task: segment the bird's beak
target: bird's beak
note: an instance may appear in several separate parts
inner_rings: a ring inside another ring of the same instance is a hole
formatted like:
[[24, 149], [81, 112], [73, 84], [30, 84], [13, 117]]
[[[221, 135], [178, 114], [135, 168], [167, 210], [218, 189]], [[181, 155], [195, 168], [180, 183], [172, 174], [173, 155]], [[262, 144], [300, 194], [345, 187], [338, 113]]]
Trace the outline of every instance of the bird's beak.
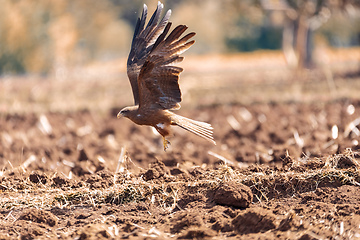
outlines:
[[123, 117], [123, 116], [120, 111], [117, 115], [118, 120], [119, 119]]

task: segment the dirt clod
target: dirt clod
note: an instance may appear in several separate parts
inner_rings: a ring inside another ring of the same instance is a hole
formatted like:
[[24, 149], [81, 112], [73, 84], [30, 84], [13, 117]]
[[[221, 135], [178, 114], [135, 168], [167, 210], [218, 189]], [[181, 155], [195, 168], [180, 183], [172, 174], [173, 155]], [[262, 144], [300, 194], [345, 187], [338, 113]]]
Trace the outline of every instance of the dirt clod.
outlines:
[[357, 167], [360, 168], [360, 164], [354, 159], [350, 157], [342, 155], [341, 154], [338, 158], [334, 158], [336, 159], [335, 162], [336, 166], [341, 169], [352, 168], [352, 167], [355, 168]]
[[253, 194], [250, 188], [249, 187], [239, 183], [233, 182], [226, 182], [228, 183], [221, 184], [215, 191], [214, 197], [214, 201], [218, 204], [237, 207], [241, 208], [245, 208], [249, 206], [253, 199]]
[[192, 226], [193, 227], [199, 227], [204, 225], [204, 223], [202, 219], [197, 213], [188, 211], [181, 211], [180, 213], [179, 211], [173, 220], [174, 224], [171, 230], [172, 233], [178, 233], [185, 229], [187, 229]]
[[289, 229], [295, 230], [299, 229], [302, 225], [301, 219], [293, 212], [291, 212], [281, 221], [278, 227], [279, 230], [282, 231], [286, 231], [291, 230]]
[[29, 180], [34, 183], [39, 183], [46, 184], [47, 180], [47, 177], [43, 172], [39, 171], [36, 171], [32, 172], [29, 176]]
[[253, 209], [248, 209], [238, 215], [232, 222], [233, 225], [235, 230], [242, 234], [253, 233], [265, 232], [269, 230], [274, 229], [277, 227], [276, 221], [276, 217], [271, 211], [261, 208], [251, 208]]
[[107, 226], [104, 224], [91, 224], [87, 225], [81, 229], [80, 229], [72, 235], [72, 238], [83, 240], [88, 239], [111, 239], [111, 235], [108, 232], [108, 226]]
[[180, 208], [192, 207], [196, 205], [198, 205], [197, 206], [205, 203], [206, 199], [204, 195], [200, 193], [195, 193], [197, 194], [186, 194], [183, 196], [181, 198], [177, 203]]
[[108, 187], [113, 185], [114, 183], [114, 179], [112, 175], [106, 171], [102, 171], [104, 172], [99, 172], [96, 174], [91, 175], [86, 178], [86, 183], [90, 184], [90, 188], [92, 189], [99, 188], [108, 188]]
[[145, 172], [143, 176], [145, 181], [147, 181], [160, 178], [165, 176], [165, 175], [169, 173], [169, 170], [167, 170], [165, 164], [162, 162], [157, 160], [157, 161], [150, 164], [150, 168]]
[[216, 232], [215, 231], [204, 227], [198, 228], [191, 228], [191, 227], [185, 231], [184, 232], [184, 233], [179, 236], [179, 239], [203, 239], [210, 238], [216, 236]]
[[59, 176], [55, 176], [52, 180], [53, 183], [52, 186], [57, 187], [65, 187], [70, 185], [70, 180], [66, 178], [66, 177], [62, 175], [57, 175]]
[[34, 224], [34, 225], [31, 226], [27, 225], [22, 229], [20, 239], [22, 240], [26, 240], [35, 239], [39, 237], [40, 236], [44, 235], [45, 233], [44, 229], [39, 226]]
[[38, 223], [44, 223], [52, 227], [56, 225], [58, 221], [55, 215], [54, 215], [50, 212], [39, 209], [34, 208], [32, 209], [27, 209], [23, 211], [19, 217], [19, 220], [24, 220], [33, 222]]

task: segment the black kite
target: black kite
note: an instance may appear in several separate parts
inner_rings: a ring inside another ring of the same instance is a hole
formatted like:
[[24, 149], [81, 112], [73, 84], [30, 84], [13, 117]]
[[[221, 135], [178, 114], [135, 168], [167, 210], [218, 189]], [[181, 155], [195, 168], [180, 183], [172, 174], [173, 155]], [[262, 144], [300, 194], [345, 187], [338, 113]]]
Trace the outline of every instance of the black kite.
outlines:
[[181, 93], [178, 82], [179, 76], [183, 69], [174, 65], [184, 60], [179, 55], [191, 47], [195, 41], [188, 41], [196, 34], [192, 32], [180, 38], [187, 28], [185, 25], [179, 25], [167, 36], [172, 23], [168, 21], [172, 10], [168, 10], [164, 17], [160, 21], [160, 15], [164, 6], [159, 2], [156, 9], [145, 28], [145, 23], [147, 16], [147, 7], [145, 4], [141, 16], [137, 22], [127, 63], [127, 72], [131, 85], [135, 102], [135, 106], [125, 107], [117, 114], [118, 119], [123, 116], [128, 118], [137, 124], [153, 126], [163, 137], [164, 150], [166, 150], [169, 141], [164, 138], [170, 134], [170, 125], [176, 125], [193, 133], [215, 144], [212, 134], [212, 128], [210, 124], [192, 120], [178, 115], [168, 110], [178, 110], [180, 107], [181, 97]]

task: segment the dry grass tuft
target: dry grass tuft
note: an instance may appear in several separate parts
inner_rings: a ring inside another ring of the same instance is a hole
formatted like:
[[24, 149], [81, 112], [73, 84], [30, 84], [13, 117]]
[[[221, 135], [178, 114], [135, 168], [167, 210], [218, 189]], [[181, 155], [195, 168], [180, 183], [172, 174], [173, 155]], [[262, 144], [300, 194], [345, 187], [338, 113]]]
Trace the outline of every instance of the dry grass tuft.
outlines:
[[[319, 187], [328, 186], [355, 185], [360, 187], [360, 183], [359, 161], [353, 156], [355, 155], [348, 148], [344, 154], [338, 154], [327, 158], [323, 164], [321, 159], [312, 159], [302, 162], [298, 161], [292, 164], [295, 168], [286, 169], [289, 171], [282, 171], [274, 170], [269, 168], [261, 169], [257, 172], [243, 176], [241, 182], [251, 188], [255, 196], [258, 201], [267, 201], [271, 198], [286, 197], [301, 193], [315, 190]], [[315, 169], [308, 169], [310, 165]]]
[[2, 176], [1, 183], [2, 198], [0, 200], [0, 209], [9, 209], [29, 207], [40, 207], [44, 208], [59, 207], [66, 207], [78, 205], [89, 205], [96, 206], [100, 204], [114, 204], [119, 205], [131, 202], [137, 202], [141, 201], [161, 207], [170, 212], [177, 207], [177, 202], [180, 198], [177, 192], [183, 192], [184, 188], [189, 192], [205, 193], [214, 189], [224, 182], [235, 182], [244, 184], [250, 187], [254, 195], [255, 201], [267, 201], [272, 198], [289, 197], [301, 193], [315, 190], [319, 187], [330, 186], [353, 185], [360, 186], [359, 160], [354, 157], [359, 155], [348, 150], [343, 154], [334, 155], [325, 159], [312, 159], [304, 161], [291, 159], [295, 162], [290, 166], [286, 163], [281, 170], [275, 167], [261, 166], [250, 167], [244, 170], [235, 170], [227, 165], [222, 165], [216, 170], [206, 170], [194, 179], [178, 181], [173, 175], [172, 181], [159, 183], [154, 180], [146, 181], [141, 177], [128, 177], [131, 173], [122, 173], [113, 177], [117, 179], [113, 185], [107, 188], [92, 189], [90, 185], [85, 183], [79, 188], [73, 188], [61, 189], [51, 184], [52, 181], [34, 183], [24, 173], [17, 176], [17, 181], [10, 181], [11, 176]]

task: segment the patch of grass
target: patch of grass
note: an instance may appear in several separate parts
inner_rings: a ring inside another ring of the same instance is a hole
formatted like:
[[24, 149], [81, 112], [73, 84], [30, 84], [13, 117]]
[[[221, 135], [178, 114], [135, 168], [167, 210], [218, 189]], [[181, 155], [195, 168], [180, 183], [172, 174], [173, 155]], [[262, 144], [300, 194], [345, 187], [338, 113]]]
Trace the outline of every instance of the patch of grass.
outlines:
[[141, 201], [145, 201], [146, 199], [144, 195], [144, 191], [143, 187], [139, 188], [135, 186], [127, 185], [126, 188], [119, 192], [112, 192], [108, 194], [105, 198], [105, 202], [107, 203], [116, 204], [122, 204], [135, 201], [136, 202]]
[[[265, 200], [266, 201], [272, 198], [287, 197], [292, 196], [296, 194], [315, 190], [319, 187], [330, 186], [353, 185], [360, 186], [360, 175], [358, 162], [353, 155], [348, 153], [335, 155], [330, 157], [325, 160], [325, 166], [323, 167], [312, 170], [307, 169], [306, 171], [302, 172], [297, 171], [298, 168], [288, 171], [269, 170], [256, 172], [245, 176], [240, 180], [240, 182], [250, 187], [255, 195], [255, 199], [259, 201]], [[294, 165], [300, 167], [308, 163], [304, 163], [298, 162]], [[345, 160], [348, 164], [347, 168], [340, 168], [344, 163]], [[353, 163], [352, 165], [348, 163]]]
[[[0, 209], [9, 209], [33, 206], [34, 207], [67, 207], [77, 205], [87, 205], [114, 204], [118, 205], [141, 201], [161, 207], [170, 212], [176, 207], [179, 199], [178, 192], [184, 192], [184, 188], [189, 193], [202, 193], [206, 196], [206, 192], [215, 188], [221, 183], [231, 181], [239, 182], [248, 186], [252, 189], [255, 201], [267, 201], [273, 198], [289, 197], [301, 193], [315, 190], [320, 187], [329, 186], [353, 185], [360, 186], [360, 178], [359, 163], [354, 154], [348, 151], [343, 154], [339, 154], [323, 159], [313, 159], [305, 161], [294, 159], [293, 169], [288, 167], [280, 168], [264, 166], [235, 170], [227, 165], [222, 165], [219, 169], [203, 171], [199, 177], [185, 181], [178, 181], [175, 177], [173, 181], [159, 183], [155, 181], [146, 181], [141, 177], [134, 177], [130, 179], [122, 179], [109, 188], [91, 189], [86, 183], [84, 187], [64, 190], [51, 186], [51, 180], [44, 184], [34, 184], [29, 182], [27, 177], [23, 179], [27, 186], [26, 189], [17, 189], [15, 185], [3, 189], [0, 205]], [[321, 161], [325, 164], [314, 165], [312, 169], [305, 168], [310, 161]], [[19, 184], [17, 181], [8, 181], [7, 183]]]

